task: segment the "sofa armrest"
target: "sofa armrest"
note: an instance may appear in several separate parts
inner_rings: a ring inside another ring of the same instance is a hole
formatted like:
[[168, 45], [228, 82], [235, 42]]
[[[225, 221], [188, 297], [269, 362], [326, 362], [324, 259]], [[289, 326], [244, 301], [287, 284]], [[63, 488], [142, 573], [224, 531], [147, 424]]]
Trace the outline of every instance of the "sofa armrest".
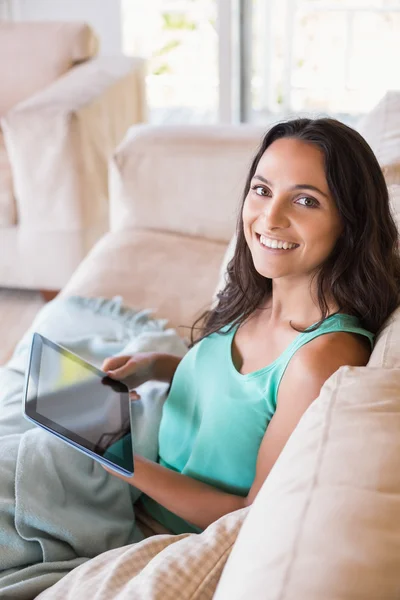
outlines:
[[11, 163], [18, 216], [18, 224], [21, 229], [30, 233], [83, 231], [82, 250], [84, 254], [108, 228], [108, 162], [112, 152], [132, 124], [145, 119], [144, 74], [144, 60], [122, 57], [112, 58], [96, 58], [73, 68], [44, 90], [19, 104], [4, 116], [1, 122]]
[[240, 200], [252, 159], [259, 145], [266, 128], [248, 125], [204, 125], [180, 126], [143, 124], [132, 127], [114, 153], [110, 163], [110, 228], [115, 231], [137, 227], [208, 238], [212, 240], [228, 242], [234, 230]]

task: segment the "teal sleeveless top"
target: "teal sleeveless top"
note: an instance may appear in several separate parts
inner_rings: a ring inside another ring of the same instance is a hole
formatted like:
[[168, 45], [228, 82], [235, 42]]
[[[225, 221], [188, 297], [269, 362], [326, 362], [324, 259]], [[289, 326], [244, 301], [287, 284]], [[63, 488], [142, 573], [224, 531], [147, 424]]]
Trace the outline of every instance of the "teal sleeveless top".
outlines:
[[[254, 481], [258, 451], [267, 427], [276, 409], [277, 394], [280, 382], [290, 360], [297, 350], [315, 338], [326, 333], [343, 331], [357, 333], [368, 337], [373, 350], [375, 335], [361, 327], [357, 317], [340, 313], [329, 316], [316, 331], [300, 333], [275, 361], [261, 369], [244, 375], [239, 373], [233, 364], [231, 351], [232, 341], [238, 325], [228, 333], [229, 325], [221, 329], [224, 334], [214, 333], [206, 337], [190, 349], [180, 362], [174, 376], [169, 394], [164, 404], [159, 433], [159, 464], [206, 483], [219, 489], [243, 497], [247, 495]], [[147, 512], [174, 533], [197, 532], [203, 531], [187, 522], [143, 494], [142, 501]]]

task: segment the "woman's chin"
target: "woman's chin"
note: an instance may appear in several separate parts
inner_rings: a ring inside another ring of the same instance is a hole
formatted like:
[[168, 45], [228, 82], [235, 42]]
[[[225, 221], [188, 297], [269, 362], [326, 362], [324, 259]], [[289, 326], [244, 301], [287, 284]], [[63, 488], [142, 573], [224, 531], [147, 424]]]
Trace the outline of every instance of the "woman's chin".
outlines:
[[253, 263], [255, 269], [259, 275], [265, 278], [272, 279], [274, 276], [274, 272], [269, 266], [269, 269], [266, 265], [262, 265], [254, 263]]

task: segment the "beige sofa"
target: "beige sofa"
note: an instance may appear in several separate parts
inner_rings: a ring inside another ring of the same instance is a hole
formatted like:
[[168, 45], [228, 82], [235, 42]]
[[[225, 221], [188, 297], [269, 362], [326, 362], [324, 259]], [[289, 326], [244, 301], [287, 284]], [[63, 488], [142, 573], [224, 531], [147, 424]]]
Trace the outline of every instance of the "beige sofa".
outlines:
[[108, 229], [108, 159], [130, 126], [146, 119], [145, 84], [145, 62], [139, 58], [98, 56], [99, 45], [95, 33], [84, 23], [23, 22], [13, 23], [1, 21], [0, 29], [0, 286], [49, 290], [60, 290], [92, 246]]
[[[83, 564], [39, 596], [41, 600], [104, 598], [152, 600], [323, 600], [396, 600], [400, 590], [400, 307], [381, 328], [368, 367], [341, 367], [323, 386], [320, 395], [304, 415], [260, 491], [252, 506], [222, 517], [201, 534], [165, 535], [150, 537], [138, 545], [117, 548]], [[114, 154], [111, 167], [111, 231], [92, 249], [61, 294], [111, 297], [121, 294], [127, 306], [153, 308], [184, 336], [199, 310], [209, 304], [223, 277], [227, 246], [233, 234], [236, 213], [246, 173], [263, 131], [249, 126], [159, 127], [135, 126]], [[392, 210], [400, 229], [400, 184], [390, 186]], [[381, 103], [381, 111], [394, 103], [392, 94]], [[400, 154], [390, 165], [394, 174], [400, 165]], [[380, 151], [385, 152], [382, 131]], [[367, 137], [368, 118], [363, 125]]]
[[234, 231], [237, 208], [251, 158], [262, 136], [263, 129], [251, 127], [211, 126], [207, 127], [138, 125], [132, 128], [113, 156], [110, 167], [110, 231], [98, 242], [61, 293], [65, 295], [107, 296], [122, 295], [126, 304], [135, 307], [153, 307], [157, 316], [168, 318], [171, 325], [185, 335], [196, 314], [209, 303], [218, 279], [221, 263], [228, 243]]

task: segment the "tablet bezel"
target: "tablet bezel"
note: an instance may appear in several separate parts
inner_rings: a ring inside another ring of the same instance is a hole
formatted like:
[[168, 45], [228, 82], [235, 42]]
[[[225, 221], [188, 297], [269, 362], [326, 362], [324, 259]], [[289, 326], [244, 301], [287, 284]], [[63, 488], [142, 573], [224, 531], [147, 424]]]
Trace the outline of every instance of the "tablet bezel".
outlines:
[[[43, 344], [95, 374], [102, 380], [107, 379], [114, 390], [119, 394], [120, 400], [121, 418], [123, 423], [130, 423], [130, 408], [129, 389], [123, 382], [110, 378], [103, 372], [63, 346], [52, 341], [41, 334], [35, 332], [32, 339], [31, 348], [25, 384], [24, 399], [24, 414], [31, 421], [97, 461], [126, 476], [132, 476], [134, 472], [134, 464], [132, 444], [129, 445], [130, 451], [127, 456], [123, 447], [124, 457], [121, 464], [121, 459], [108, 450], [106, 458], [94, 450], [95, 444], [37, 412], [38, 388], [42, 350]], [[129, 469], [125, 468], [128, 461]]]

